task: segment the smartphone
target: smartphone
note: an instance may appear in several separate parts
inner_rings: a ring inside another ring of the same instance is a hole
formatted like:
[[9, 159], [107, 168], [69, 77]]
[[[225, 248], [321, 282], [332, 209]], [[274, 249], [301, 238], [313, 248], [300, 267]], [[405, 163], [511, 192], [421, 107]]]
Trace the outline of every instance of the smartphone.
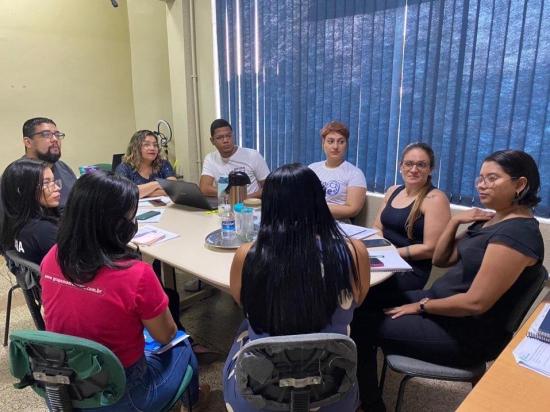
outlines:
[[364, 239], [363, 242], [367, 248], [371, 248], [387, 246], [391, 246], [391, 242], [385, 239]]
[[166, 203], [163, 201], [159, 199], [152, 199], [148, 201], [154, 206], [157, 207], [166, 206]]
[[136, 217], [137, 220], [146, 220], [150, 218], [160, 214], [160, 212], [156, 211], [147, 211], [149, 212], [145, 212], [138, 215]]
[[383, 262], [379, 259], [375, 257], [371, 257], [369, 258], [370, 262], [370, 266], [373, 267], [382, 267], [384, 266]]

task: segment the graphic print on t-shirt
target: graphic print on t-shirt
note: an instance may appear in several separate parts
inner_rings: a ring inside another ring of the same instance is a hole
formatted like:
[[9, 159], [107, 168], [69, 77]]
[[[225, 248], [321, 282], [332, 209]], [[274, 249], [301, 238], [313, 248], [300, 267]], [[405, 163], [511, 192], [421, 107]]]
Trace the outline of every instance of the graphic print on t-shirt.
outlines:
[[338, 194], [340, 191], [340, 182], [339, 182], [335, 180], [333, 180], [326, 182], [322, 182], [323, 187], [327, 196], [334, 196]]

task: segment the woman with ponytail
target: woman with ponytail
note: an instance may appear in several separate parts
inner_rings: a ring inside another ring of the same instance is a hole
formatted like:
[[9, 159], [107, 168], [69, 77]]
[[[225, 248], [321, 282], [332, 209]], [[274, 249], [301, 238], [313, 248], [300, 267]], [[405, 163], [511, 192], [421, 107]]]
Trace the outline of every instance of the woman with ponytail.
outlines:
[[413, 270], [405, 272], [395, 272], [392, 277], [372, 288], [367, 299], [363, 305], [356, 309], [351, 327], [352, 337], [358, 346], [358, 377], [363, 386], [360, 391], [363, 403], [367, 397], [362, 389], [366, 387], [364, 374], [365, 369], [364, 364], [372, 361], [372, 352], [376, 355], [376, 351], [364, 344], [367, 335], [372, 334], [377, 324], [384, 316], [383, 309], [393, 306], [402, 301], [404, 294], [410, 290], [422, 289], [428, 280], [432, 266], [432, 257], [438, 240], [450, 219], [450, 206], [446, 195], [432, 185], [432, 172], [435, 164], [434, 153], [430, 146], [424, 143], [417, 142], [407, 145], [403, 151], [400, 163], [400, 171], [404, 184], [390, 187], [386, 194], [382, 205], [377, 215], [374, 226], [382, 232], [383, 236], [394, 244], [401, 256], [412, 266]]
[[405, 147], [400, 164], [400, 172], [405, 184], [393, 186], [387, 191], [382, 205], [377, 215], [374, 226], [382, 232], [384, 237], [393, 243], [398, 249], [399, 254], [413, 267], [413, 271], [396, 273], [383, 287], [393, 290], [403, 291], [423, 288], [428, 279], [432, 266], [431, 259], [438, 239], [450, 218], [450, 206], [446, 195], [432, 185], [432, 173], [434, 166], [434, 153], [430, 146], [424, 143], [412, 143]]

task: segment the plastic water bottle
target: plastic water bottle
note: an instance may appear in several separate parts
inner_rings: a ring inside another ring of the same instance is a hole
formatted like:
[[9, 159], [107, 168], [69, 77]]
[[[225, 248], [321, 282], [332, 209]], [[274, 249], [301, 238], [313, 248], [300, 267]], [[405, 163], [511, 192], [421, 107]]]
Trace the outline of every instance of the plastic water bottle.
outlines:
[[230, 204], [224, 203], [223, 205], [219, 205], [219, 212], [221, 210], [221, 237], [223, 242], [232, 242], [236, 239], [235, 217], [232, 209]]
[[228, 177], [226, 176], [221, 176], [218, 180], [217, 184], [218, 204], [218, 214], [221, 218], [225, 210], [224, 209], [225, 205], [229, 203], [229, 195], [225, 193], [225, 189], [227, 188], [228, 184]]

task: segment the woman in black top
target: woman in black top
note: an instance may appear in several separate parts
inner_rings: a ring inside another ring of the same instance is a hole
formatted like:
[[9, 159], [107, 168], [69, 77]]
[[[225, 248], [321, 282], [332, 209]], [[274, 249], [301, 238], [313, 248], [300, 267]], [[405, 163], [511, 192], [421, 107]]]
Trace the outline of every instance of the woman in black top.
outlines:
[[59, 204], [61, 184], [61, 180], [54, 180], [54, 176], [49, 166], [44, 162], [28, 159], [19, 159], [8, 166], [2, 175], [1, 186], [4, 217], [2, 235], [2, 246], [4, 250], [15, 249], [21, 257], [33, 262], [39, 264], [44, 256], [55, 243], [57, 234], [58, 212], [57, 208]]
[[399, 253], [413, 268], [413, 272], [403, 272], [394, 274], [385, 287], [391, 285], [390, 289], [402, 291], [422, 288], [427, 281], [432, 267], [431, 260], [436, 243], [450, 218], [450, 209], [449, 202], [445, 194], [432, 185], [432, 173], [434, 166], [434, 153], [430, 146], [424, 143], [411, 143], [403, 151], [400, 169], [404, 184], [390, 187], [385, 196], [384, 201], [375, 219], [374, 226], [382, 231], [384, 237], [393, 243], [397, 248]]
[[[534, 160], [525, 152], [512, 150], [494, 152], [484, 160], [476, 185], [482, 204], [495, 212], [475, 208], [453, 216], [447, 225], [435, 248], [433, 262], [439, 266], [452, 266], [429, 290], [406, 291], [400, 305], [386, 310], [386, 316], [367, 325], [368, 332], [358, 336], [362, 358], [359, 375], [363, 405], [369, 410], [384, 410], [378, 389], [376, 361], [376, 346], [381, 346], [385, 352], [402, 354], [431, 362], [454, 366], [473, 364], [495, 358], [511, 338], [505, 327], [512, 302], [517, 300], [537, 275], [544, 257], [544, 243], [532, 210], [540, 200], [538, 196], [540, 177]], [[466, 231], [457, 235], [458, 227], [463, 224], [471, 224]]]

